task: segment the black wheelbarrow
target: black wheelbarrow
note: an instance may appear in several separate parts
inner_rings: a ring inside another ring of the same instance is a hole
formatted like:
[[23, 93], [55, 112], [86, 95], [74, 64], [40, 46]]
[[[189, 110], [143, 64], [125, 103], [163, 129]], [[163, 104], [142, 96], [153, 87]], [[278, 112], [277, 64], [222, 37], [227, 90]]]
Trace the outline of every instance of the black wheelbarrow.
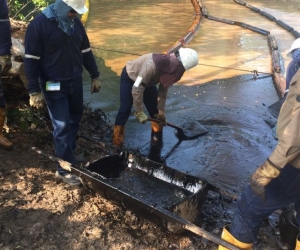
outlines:
[[150, 160], [144, 157], [124, 152], [117, 154], [104, 157], [89, 163], [84, 166], [75, 166], [67, 162], [43, 152], [35, 148], [31, 148], [38, 153], [46, 156], [55, 162], [57, 162], [65, 169], [80, 177], [82, 182], [85, 187], [96, 192], [106, 199], [111, 201], [126, 209], [131, 210], [139, 216], [148, 220], [172, 232], [177, 234], [187, 230], [218, 244], [233, 250], [239, 249], [223, 240], [219, 237], [204, 230], [193, 223], [200, 213], [208, 192], [209, 186], [206, 181], [200, 178], [188, 175], [177, 170]]

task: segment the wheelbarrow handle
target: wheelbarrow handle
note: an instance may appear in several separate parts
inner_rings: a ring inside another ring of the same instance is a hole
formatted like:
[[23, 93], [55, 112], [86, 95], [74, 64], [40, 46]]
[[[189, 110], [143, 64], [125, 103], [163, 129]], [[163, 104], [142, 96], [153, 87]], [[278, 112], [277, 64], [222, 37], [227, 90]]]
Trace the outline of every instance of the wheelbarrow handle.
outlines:
[[32, 147], [32, 150], [36, 151], [39, 154], [43, 155], [47, 157], [51, 160], [56, 163], [59, 163], [62, 168], [66, 170], [71, 172], [72, 168], [72, 164], [68, 162], [56, 157], [46, 153], [41, 150], [37, 149], [36, 147]]
[[237, 250], [241, 249], [237, 247], [228, 242], [216, 235], [207, 231], [187, 220], [177, 215], [166, 209], [162, 208], [156, 207], [157, 212], [161, 214], [166, 220], [172, 223], [178, 223], [178, 224], [183, 226], [183, 228], [197, 235], [215, 243], [219, 245], [221, 245], [231, 250]]

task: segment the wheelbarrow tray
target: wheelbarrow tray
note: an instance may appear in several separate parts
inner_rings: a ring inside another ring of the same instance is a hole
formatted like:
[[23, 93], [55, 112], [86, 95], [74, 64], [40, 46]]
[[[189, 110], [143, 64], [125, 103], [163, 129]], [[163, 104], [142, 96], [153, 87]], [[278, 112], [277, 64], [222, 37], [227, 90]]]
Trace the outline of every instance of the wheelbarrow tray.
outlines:
[[138, 215], [164, 227], [171, 232], [176, 233], [180, 233], [187, 230], [197, 235], [205, 238], [217, 244], [229, 249], [238, 250], [238, 248], [230, 243], [211, 233], [191, 223], [198, 217], [206, 198], [209, 189], [209, 185], [206, 181], [196, 177], [188, 175], [164, 165], [149, 160], [141, 156], [135, 156], [131, 154], [127, 158], [128, 152], [121, 152], [120, 154], [107, 156], [93, 162], [89, 163], [84, 167], [74, 166], [70, 163], [54, 156], [48, 154], [32, 146], [34, 151], [47, 157], [53, 161], [60, 164], [61, 167], [80, 177], [85, 186], [97, 192], [105, 198], [114, 202], [123, 208], [131, 210]]
[[84, 168], [80, 169], [80, 176], [84, 186], [96, 192], [106, 199], [111, 201], [126, 209], [133, 211], [137, 215], [165, 228], [171, 232], [176, 233], [180, 233], [185, 230], [180, 223], [170, 221], [170, 213], [178, 216], [191, 222], [195, 221], [199, 215], [206, 198], [208, 190], [208, 186], [205, 180], [192, 176], [186, 174], [164, 165], [152, 161], [141, 156], [134, 156], [132, 155], [128, 158], [124, 156], [114, 155], [110, 155], [87, 164]]

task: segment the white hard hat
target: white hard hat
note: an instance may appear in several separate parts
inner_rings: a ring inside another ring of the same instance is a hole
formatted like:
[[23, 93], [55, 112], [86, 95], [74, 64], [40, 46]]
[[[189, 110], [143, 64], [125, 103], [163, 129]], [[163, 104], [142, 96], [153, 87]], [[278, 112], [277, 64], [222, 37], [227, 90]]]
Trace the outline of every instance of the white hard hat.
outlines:
[[82, 14], [83, 14], [88, 11], [88, 8], [85, 6], [86, 0], [63, 0], [63, 2], [64, 2], [69, 6], [74, 9], [77, 13]]
[[291, 52], [296, 49], [299, 49], [300, 47], [300, 38], [297, 38], [293, 43], [291, 46], [291, 47], [288, 52], [287, 55], [288, 56], [290, 57], [291, 56]]
[[188, 70], [194, 67], [198, 64], [198, 54], [195, 50], [188, 48], [180, 48], [179, 51], [179, 55], [182, 63], [185, 69]]

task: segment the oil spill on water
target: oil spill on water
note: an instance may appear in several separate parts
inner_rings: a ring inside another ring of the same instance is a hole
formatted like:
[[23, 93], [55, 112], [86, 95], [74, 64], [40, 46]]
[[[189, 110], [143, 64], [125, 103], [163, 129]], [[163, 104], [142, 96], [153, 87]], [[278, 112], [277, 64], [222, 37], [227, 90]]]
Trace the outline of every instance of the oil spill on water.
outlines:
[[[271, 116], [267, 107], [278, 100], [276, 92], [270, 74], [270, 55], [266, 37], [262, 36], [241, 28], [214, 22], [205, 19], [199, 33], [189, 46], [196, 49], [200, 56], [200, 65], [186, 73], [178, 85], [170, 87], [166, 108], [166, 113], [168, 121], [180, 126], [187, 121], [197, 121], [207, 129], [208, 133], [190, 141], [180, 140], [174, 134], [174, 128], [165, 127], [161, 149], [152, 149], [151, 144], [151, 129], [149, 123], [143, 126], [137, 122], [134, 116], [130, 117], [126, 125], [125, 140], [125, 146], [130, 149], [138, 150], [143, 154], [177, 169], [204, 178], [225, 188], [241, 190], [248, 181], [249, 174], [255, 170], [258, 165], [262, 163], [269, 154], [276, 143], [271, 134], [271, 129], [276, 121]], [[139, 26], [149, 27], [149, 12], [152, 21], [166, 22], [176, 26], [178, 20], [177, 16], [170, 13], [161, 11], [154, 5], [144, 8], [144, 2], [134, 2], [135, 9], [126, 3], [123, 8], [116, 8], [116, 3], [107, 1], [100, 5], [95, 4], [88, 23], [87, 28], [95, 54], [98, 58], [99, 67], [105, 80], [100, 94], [86, 97], [86, 101], [90, 101], [91, 105], [99, 105], [106, 110], [113, 124], [118, 107], [119, 93], [119, 75], [127, 60], [137, 58], [129, 52], [141, 54], [146, 52], [163, 51], [168, 44], [186, 31], [185, 27], [179, 26], [181, 30], [169, 28], [167, 33], [164, 25], [156, 24], [150, 27], [155, 27], [155, 34], [164, 34], [164, 36], [154, 36], [149, 29], [139, 29], [140, 35], [129, 36], [131, 32], [124, 32], [124, 27], [130, 31], [137, 29], [135, 17], [143, 17], [139, 21]], [[210, 14], [222, 18], [232, 18], [232, 11], [236, 12], [234, 20], [245, 22], [272, 31], [277, 38], [282, 54], [288, 49], [293, 39], [279, 34], [283, 34], [281, 29], [268, 20], [231, 1], [206, 1], [205, 4]], [[192, 9], [189, 1], [178, 1], [177, 6], [185, 10], [181, 22], [190, 24]], [[250, 71], [255, 69], [266, 74], [259, 74], [255, 82], [252, 74], [239, 76], [234, 78], [224, 79], [233, 75], [246, 73], [242, 71], [231, 70], [227, 75], [228, 68], [238, 68]], [[123, 15], [123, 20], [111, 18], [119, 11], [123, 12], [130, 11], [131, 15]], [[251, 3], [260, 7], [271, 5], [268, 1], [252, 1]], [[124, 51], [130, 54], [125, 54], [101, 50], [101, 47], [109, 49]], [[283, 13], [276, 13], [276, 18], [287, 17], [285, 7]], [[169, 6], [174, 8], [173, 2], [165, 1], [166, 10], [170, 11]], [[203, 65], [225, 66], [225, 68], [208, 67]], [[276, 1], [277, 6], [280, 2], [284, 8], [286, 1]], [[153, 17], [153, 12], [161, 16], [157, 19]], [[87, 85], [86, 95], [90, 89]], [[149, 11], [150, 7], [157, 11]], [[152, 5], [159, 2], [151, 1]], [[237, 186], [232, 188], [233, 182]]]
[[[206, 128], [209, 132], [192, 140], [181, 140], [176, 136], [173, 128], [164, 127], [161, 149], [151, 147], [151, 128], [149, 123], [142, 125], [137, 122], [135, 117], [131, 116], [126, 124], [125, 139], [125, 145], [128, 149], [137, 150], [145, 156], [160, 162], [164, 162], [169, 166], [184, 172], [203, 178], [216, 185], [229, 191], [239, 193], [248, 182], [249, 176], [268, 156], [276, 145], [276, 141], [272, 136], [272, 128], [277, 120], [269, 113], [268, 106], [279, 100], [271, 77], [270, 53], [266, 37], [241, 28], [218, 23], [205, 19], [199, 33], [189, 46], [197, 50], [200, 56], [200, 65], [186, 73], [179, 84], [170, 88], [166, 108], [167, 121], [180, 126], [187, 121], [191, 122], [196, 121]], [[145, 8], [142, 2], [134, 2], [135, 9], [126, 3], [123, 8], [115, 7], [116, 3], [107, 1], [100, 5], [95, 4], [87, 29], [104, 80], [100, 95], [88, 95], [91, 86], [86, 84], [85, 101], [96, 107], [103, 108], [113, 123], [118, 108], [119, 92], [119, 75], [127, 60], [135, 59], [137, 55], [117, 53], [100, 49], [112, 49], [116, 51], [134, 52], [141, 54], [148, 52], [163, 51], [170, 43], [168, 39], [175, 40], [187, 29], [180, 26], [181, 32], [177, 29], [168, 29], [166, 34], [166, 26], [157, 24], [150, 26], [155, 28], [155, 34], [164, 34], [164, 36], [154, 36], [149, 29], [139, 29], [139, 35], [128, 36], [129, 32], [124, 32], [124, 27], [130, 31], [137, 29], [135, 17], [144, 16], [139, 21], [139, 26], [149, 27], [149, 13], [153, 13], [160, 15], [157, 19], [151, 14], [151, 20], [156, 21], [176, 24], [178, 20], [177, 16], [167, 12], [149, 11], [149, 8], [157, 9], [157, 5]], [[235, 13], [234, 20], [244, 22], [271, 31], [278, 41], [281, 52], [284, 56], [294, 38], [271, 21], [231, 1], [206, 1], [205, 5], [211, 15], [231, 19], [233, 9]], [[269, 9], [265, 7], [275, 6], [274, 1], [251, 1], [250, 3], [272, 14], [293, 26], [297, 19], [293, 18], [297, 13], [286, 14], [293, 10], [286, 8], [292, 4], [284, 1], [275, 1], [279, 11]], [[190, 23], [190, 1], [178, 1], [178, 6], [186, 12], [180, 22]], [[260, 73], [255, 81], [253, 74], [244, 75], [226, 79], [225, 78], [246, 72], [233, 69], [242, 69], [248, 71], [257, 70], [266, 74]], [[130, 9], [131, 15], [122, 15], [124, 19], [111, 19], [119, 11], [123, 12]], [[165, 1], [166, 6], [174, 7], [173, 2]], [[284, 57], [286, 66], [290, 59]], [[152, 5], [159, 2], [151, 1]], [[221, 66], [212, 67], [204, 65]]]
[[[171, 167], [194, 176], [203, 178], [216, 186], [233, 193], [238, 194], [247, 185], [250, 175], [271, 153], [277, 142], [272, 135], [272, 127], [276, 124], [276, 120], [268, 110], [268, 105], [278, 100], [271, 77], [253, 81], [250, 75], [225, 80], [213, 81], [207, 84], [187, 87], [178, 85], [170, 88], [165, 112], [168, 121], [179, 126], [187, 122], [197, 121], [209, 132], [192, 140], [180, 140], [176, 135], [176, 130], [169, 127], [164, 127], [162, 142], [162, 146], [159, 150], [151, 147], [151, 132], [150, 124], [141, 125], [132, 117], [126, 126], [125, 146], [129, 148], [138, 150], [145, 156], [156, 157], [156, 161], [162, 162]], [[154, 152], [160, 155], [155, 156]]]

